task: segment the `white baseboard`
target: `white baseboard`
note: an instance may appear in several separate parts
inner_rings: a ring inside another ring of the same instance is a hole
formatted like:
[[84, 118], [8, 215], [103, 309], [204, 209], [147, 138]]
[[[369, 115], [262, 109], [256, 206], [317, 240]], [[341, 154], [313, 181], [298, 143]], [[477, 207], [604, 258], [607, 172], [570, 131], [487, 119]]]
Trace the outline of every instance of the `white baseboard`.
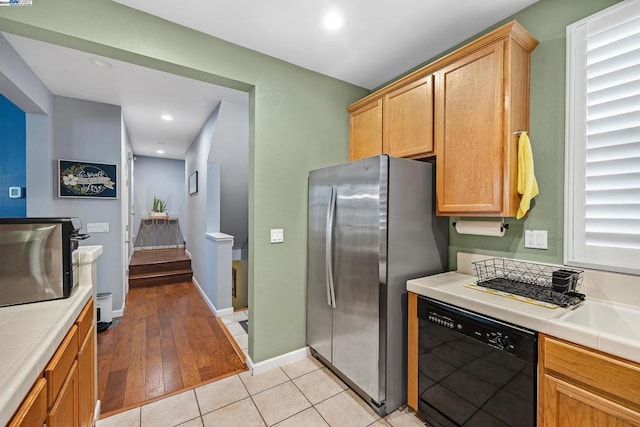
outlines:
[[192, 259], [192, 255], [185, 247], [185, 255], [190, 259]]
[[252, 374], [255, 375], [275, 368], [284, 365], [302, 360], [310, 355], [309, 347], [305, 347], [300, 349], [256, 363], [255, 364], [247, 354], [246, 363]]
[[119, 318], [124, 316], [124, 309], [120, 309], [122, 310], [113, 310], [112, 313], [112, 317]]
[[100, 400], [96, 400], [96, 402], [94, 410], [94, 414], [93, 425], [95, 426], [97, 423], [97, 421], [99, 418], [101, 410], [101, 402]]
[[216, 317], [220, 317], [228, 315], [233, 314], [234, 310], [233, 307], [221, 309], [217, 309], [209, 299], [199, 284], [195, 277], [192, 277], [192, 280], [198, 290], [204, 299], [207, 305]]

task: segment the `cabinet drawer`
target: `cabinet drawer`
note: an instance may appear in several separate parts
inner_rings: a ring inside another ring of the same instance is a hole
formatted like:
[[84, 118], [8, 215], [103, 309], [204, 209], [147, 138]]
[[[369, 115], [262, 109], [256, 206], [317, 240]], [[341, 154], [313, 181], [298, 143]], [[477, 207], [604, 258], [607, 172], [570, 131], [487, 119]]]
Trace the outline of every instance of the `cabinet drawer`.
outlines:
[[581, 384], [587, 389], [603, 394], [613, 400], [637, 411], [640, 409], [640, 366], [602, 353], [550, 338], [544, 338], [544, 366], [546, 372], [552, 372], [554, 376], [566, 379], [570, 382]]
[[41, 426], [45, 421], [47, 414], [47, 383], [45, 378], [39, 378], [25, 399], [10, 423], [8, 427], [24, 427]]
[[81, 343], [85, 341], [86, 335], [92, 326], [94, 317], [94, 310], [93, 299], [90, 299], [87, 303], [77, 319], [76, 323], [78, 327], [78, 341]]
[[78, 341], [78, 327], [74, 324], [45, 369], [44, 374], [47, 381], [47, 398], [48, 406], [51, 407], [56, 399], [74, 363], [79, 348]]

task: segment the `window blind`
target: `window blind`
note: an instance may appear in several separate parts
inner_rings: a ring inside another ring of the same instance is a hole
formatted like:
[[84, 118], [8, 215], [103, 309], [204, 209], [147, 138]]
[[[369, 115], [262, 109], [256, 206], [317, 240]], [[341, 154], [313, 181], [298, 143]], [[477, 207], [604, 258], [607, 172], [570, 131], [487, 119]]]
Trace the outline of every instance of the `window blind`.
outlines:
[[640, 1], [626, 1], [569, 27], [572, 32], [568, 49], [568, 70], [575, 70], [574, 80], [569, 80], [569, 107], [576, 111], [568, 111], [568, 125], [574, 127], [567, 144], [574, 145], [567, 152], [567, 170], [576, 175], [570, 181], [569, 198], [565, 214], [574, 216], [566, 223], [573, 228], [567, 231], [566, 238], [571, 240], [566, 247], [565, 262], [591, 267], [640, 273]]

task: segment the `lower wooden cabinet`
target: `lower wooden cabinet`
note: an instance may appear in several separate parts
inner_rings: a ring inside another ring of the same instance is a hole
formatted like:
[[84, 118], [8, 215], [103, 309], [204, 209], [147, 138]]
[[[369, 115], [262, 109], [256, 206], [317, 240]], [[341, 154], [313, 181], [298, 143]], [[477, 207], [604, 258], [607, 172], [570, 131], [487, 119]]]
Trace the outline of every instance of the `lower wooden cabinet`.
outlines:
[[43, 425], [46, 419], [48, 406], [47, 403], [47, 382], [45, 378], [40, 378], [35, 384], [23, 402], [18, 411], [9, 424], [8, 427], [30, 427]]
[[94, 381], [95, 375], [95, 337], [94, 328], [92, 327], [87, 334], [86, 338], [79, 351], [78, 356], [79, 395], [78, 398], [78, 418], [80, 427], [88, 427], [92, 426], [94, 413], [94, 406], [96, 401]]
[[90, 300], [85, 306], [77, 320], [70, 329], [55, 353], [10, 422], [9, 427], [28, 427], [41, 426], [46, 422], [46, 427], [89, 427], [93, 425], [94, 409], [96, 401], [95, 386], [95, 321], [93, 300]]
[[78, 426], [78, 362], [74, 361], [72, 367], [60, 392], [51, 408], [47, 417], [47, 427], [65, 427]]
[[540, 347], [539, 370], [539, 426], [550, 427], [572, 427], [609, 426], [622, 427], [640, 426], [640, 365], [580, 346], [547, 336], [541, 335], [539, 342]]

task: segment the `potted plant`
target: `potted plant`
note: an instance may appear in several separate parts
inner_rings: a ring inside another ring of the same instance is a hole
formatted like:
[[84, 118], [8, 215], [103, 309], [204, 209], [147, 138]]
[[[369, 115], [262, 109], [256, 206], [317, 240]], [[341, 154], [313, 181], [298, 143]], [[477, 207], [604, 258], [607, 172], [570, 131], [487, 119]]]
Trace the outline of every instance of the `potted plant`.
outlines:
[[151, 218], [166, 217], [168, 216], [168, 212], [166, 210], [166, 202], [156, 197], [154, 197], [152, 210], [151, 210], [150, 214], [149, 214]]

